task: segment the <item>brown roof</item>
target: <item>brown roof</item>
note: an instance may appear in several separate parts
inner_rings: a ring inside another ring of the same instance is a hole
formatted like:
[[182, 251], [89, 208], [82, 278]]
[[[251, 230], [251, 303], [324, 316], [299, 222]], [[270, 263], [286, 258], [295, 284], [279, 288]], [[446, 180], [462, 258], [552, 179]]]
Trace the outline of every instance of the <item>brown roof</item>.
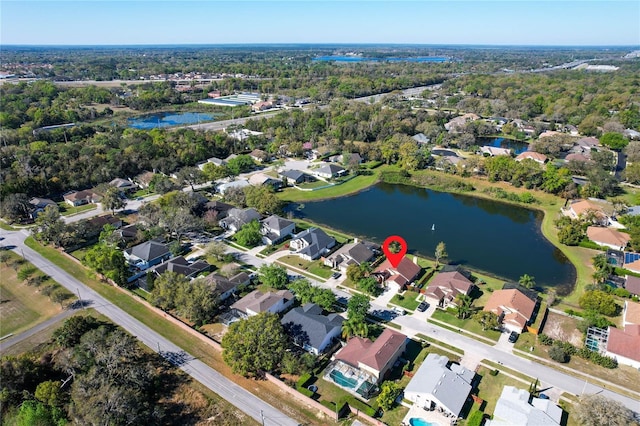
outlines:
[[490, 311], [499, 315], [504, 314], [503, 322], [507, 322], [516, 324], [524, 328], [526, 323], [531, 317], [536, 306], [536, 302], [527, 297], [524, 293], [516, 289], [509, 289], [507, 290], [500, 290], [494, 291], [482, 310], [486, 311]]
[[[631, 294], [640, 295], [640, 278], [633, 276], [627, 276], [625, 285], [625, 289], [627, 289]], [[626, 264], [624, 268], [627, 268]]]
[[584, 213], [590, 210], [600, 214], [604, 214], [603, 207], [598, 204], [589, 200], [581, 200], [575, 202], [570, 205], [570, 207], [575, 213], [575, 214], [579, 216]]
[[[624, 324], [640, 324], [640, 303], [629, 301], [625, 301], [625, 305]], [[638, 349], [640, 352], [640, 347]]]
[[287, 290], [280, 290], [276, 292], [269, 292], [263, 293], [258, 290], [255, 290], [233, 304], [231, 307], [232, 308], [245, 313], [249, 310], [258, 313], [264, 312], [266, 311], [281, 300], [285, 300], [285, 302], [294, 298], [293, 294]]
[[79, 200], [91, 200], [94, 196], [95, 195], [93, 191], [89, 190], [84, 190], [80, 191], [76, 191], [65, 195], [62, 197], [66, 200], [74, 201]]
[[587, 235], [589, 239], [597, 243], [602, 243], [619, 247], [623, 248], [627, 246], [631, 238], [629, 234], [625, 233], [609, 228], [591, 226], [587, 228]]
[[451, 302], [459, 293], [468, 294], [474, 284], [462, 274], [457, 271], [451, 271], [449, 272], [442, 272], [436, 275], [429, 284], [425, 291], [425, 294], [433, 296], [438, 299], [442, 299], [446, 295]]
[[[640, 260], [637, 260], [630, 263], [626, 263], [624, 264], [624, 268], [633, 272], [640, 272]], [[630, 290], [629, 290], [630, 292], [632, 291]]]
[[607, 345], [607, 351], [620, 356], [638, 361], [640, 361], [640, 351], [637, 349], [640, 348], [640, 325], [627, 325], [623, 330], [609, 326], [609, 335]]
[[547, 161], [547, 159], [546, 155], [537, 152], [531, 151], [526, 151], [521, 153], [516, 157], [516, 161], [520, 161], [528, 158], [533, 160], [536, 161], [543, 163]]
[[108, 224], [113, 225], [122, 224], [122, 220], [110, 214], [109, 215], [97, 216], [87, 220], [88, 223], [92, 226], [101, 228]]
[[361, 363], [378, 371], [382, 371], [391, 362], [396, 360], [391, 358], [405, 342], [406, 336], [399, 332], [386, 328], [378, 338], [373, 343], [371, 340], [359, 337], [352, 337], [345, 346], [336, 354], [336, 358], [356, 367]]
[[421, 271], [421, 267], [415, 263], [405, 256], [399, 264], [397, 268], [393, 268], [391, 264], [388, 259], [383, 262], [375, 271], [381, 273], [387, 272], [393, 275], [399, 274], [408, 282], [412, 281]]
[[577, 153], [569, 153], [565, 158], [566, 161], [572, 161], [587, 162], [591, 162], [590, 158], [583, 154]]

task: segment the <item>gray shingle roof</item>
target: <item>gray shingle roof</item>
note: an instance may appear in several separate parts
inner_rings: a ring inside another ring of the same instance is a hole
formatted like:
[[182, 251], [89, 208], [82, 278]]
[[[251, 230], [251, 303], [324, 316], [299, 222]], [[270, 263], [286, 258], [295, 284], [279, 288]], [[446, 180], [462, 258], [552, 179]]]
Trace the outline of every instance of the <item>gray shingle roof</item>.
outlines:
[[328, 334], [336, 327], [341, 327], [344, 319], [336, 313], [326, 316], [322, 315], [322, 307], [312, 303], [308, 303], [303, 306], [293, 309], [286, 314], [281, 321], [283, 325], [289, 328], [290, 332], [294, 333], [294, 339], [302, 346], [306, 344], [319, 350], [325, 349], [320, 347]]
[[272, 215], [262, 220], [263, 225], [267, 226], [270, 229], [279, 231], [293, 224], [293, 221], [288, 220], [281, 217], [277, 215]]
[[292, 240], [296, 240], [300, 239], [306, 242], [307, 246], [297, 252], [297, 253], [309, 256], [313, 259], [317, 258], [323, 250], [332, 246], [335, 244], [335, 239], [326, 234], [325, 232], [317, 228], [310, 228], [295, 235]]
[[126, 253], [148, 262], [152, 260], [165, 255], [169, 253], [169, 250], [165, 244], [155, 241], [151, 240], [140, 244], [126, 250]]

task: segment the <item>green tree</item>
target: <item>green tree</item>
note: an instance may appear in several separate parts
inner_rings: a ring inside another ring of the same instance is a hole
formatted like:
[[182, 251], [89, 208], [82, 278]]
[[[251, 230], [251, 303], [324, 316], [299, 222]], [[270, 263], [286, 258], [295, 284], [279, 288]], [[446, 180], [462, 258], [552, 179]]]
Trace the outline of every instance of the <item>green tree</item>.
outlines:
[[440, 264], [440, 261], [447, 258], [448, 256], [445, 243], [441, 241], [437, 244], [434, 255], [435, 257], [436, 264], [435, 265], [436, 269]]
[[35, 391], [34, 395], [36, 399], [45, 404], [51, 406], [59, 406], [62, 402], [62, 398], [61, 385], [59, 381], [45, 381], [38, 384]]
[[579, 302], [580, 307], [586, 310], [592, 310], [603, 315], [614, 316], [619, 312], [620, 307], [616, 304], [614, 296], [601, 290], [594, 290], [590, 291], [587, 291], [580, 297]]
[[23, 193], [12, 193], [3, 198], [0, 204], [0, 214], [12, 222], [27, 218], [32, 208], [29, 202], [29, 197]]
[[627, 146], [629, 142], [621, 133], [613, 132], [609, 132], [604, 134], [600, 137], [600, 144], [607, 146], [612, 149], [618, 151], [623, 149]]
[[194, 185], [204, 182], [204, 176], [201, 170], [197, 167], [188, 166], [181, 168], [177, 174], [178, 181], [185, 185], [189, 185], [192, 191], [195, 191]]
[[177, 292], [176, 311], [179, 315], [199, 326], [212, 322], [218, 307], [218, 296], [212, 292], [210, 286], [201, 278], [197, 278], [190, 282], [182, 282]]
[[377, 280], [373, 277], [369, 276], [358, 281], [357, 286], [360, 290], [366, 293], [373, 296], [377, 295], [380, 291], [380, 287]]
[[528, 275], [529, 274], [525, 274], [520, 277], [518, 282], [523, 286], [526, 288], [530, 289], [534, 287], [535, 287], [536, 283], [535, 282], [535, 277]]
[[496, 329], [499, 327], [499, 321], [498, 317], [495, 313], [488, 311], [479, 311], [474, 315], [474, 319], [481, 324], [483, 330]]
[[556, 341], [552, 345], [549, 349], [548, 353], [550, 358], [555, 361], [561, 363], [566, 363], [570, 360], [570, 356], [564, 348], [561, 343]]
[[223, 356], [224, 361], [231, 367], [234, 373], [241, 374], [245, 376], [257, 376], [263, 371], [274, 371], [280, 364], [287, 348], [287, 337], [277, 314], [265, 312], [240, 321], [232, 323], [222, 340]]
[[43, 212], [39, 214], [35, 221], [35, 231], [34, 236], [37, 240], [46, 244], [52, 243], [56, 247], [60, 247], [64, 239], [67, 228], [60, 216], [57, 206], [50, 205], [45, 208]]
[[213, 163], [209, 162], [203, 166], [203, 173], [205, 178], [211, 181], [222, 179], [226, 177], [230, 176], [230, 172], [226, 166], [222, 165], [223, 166], [218, 166]]
[[184, 275], [176, 273], [172, 271], [166, 271], [154, 280], [153, 289], [151, 293], [151, 303], [164, 310], [170, 310], [175, 309], [180, 289], [189, 285], [189, 280]]
[[245, 247], [254, 247], [260, 244], [262, 240], [262, 235], [260, 232], [260, 224], [257, 220], [253, 220], [243, 226], [235, 233], [234, 238], [239, 244]]
[[456, 296], [456, 309], [458, 318], [464, 319], [468, 318], [471, 313], [471, 307], [473, 300], [470, 296], [461, 293]]
[[232, 176], [236, 176], [242, 173], [248, 172], [254, 168], [255, 164], [252, 158], [248, 155], [239, 155], [231, 159], [227, 163], [227, 168]]
[[365, 321], [366, 316], [371, 306], [369, 296], [362, 294], [355, 294], [347, 301], [347, 314], [349, 319], [356, 319], [360, 320]]
[[342, 327], [342, 334], [343, 338], [348, 339], [353, 336], [357, 336], [366, 338], [369, 333], [369, 328], [366, 320], [356, 317], [351, 318], [343, 322]]
[[227, 246], [221, 241], [210, 241], [205, 248], [206, 255], [214, 258], [220, 260], [225, 257]]
[[380, 392], [377, 399], [378, 404], [383, 410], [387, 411], [391, 409], [395, 404], [396, 399], [397, 399], [401, 392], [400, 386], [396, 383], [392, 381], [387, 380], [381, 385]]
[[95, 318], [91, 316], [82, 316], [78, 315], [66, 319], [62, 326], [54, 331], [53, 338], [57, 344], [64, 348], [71, 348], [78, 344], [82, 336], [89, 331], [100, 326], [100, 322]]
[[301, 304], [314, 303], [321, 307], [326, 311], [333, 311], [333, 307], [336, 301], [336, 296], [331, 289], [324, 289], [312, 286], [310, 282], [305, 278], [300, 278], [290, 283], [289, 288], [295, 295]]
[[243, 189], [245, 194], [245, 202], [248, 207], [252, 207], [264, 214], [278, 214], [282, 212], [283, 202], [279, 199], [272, 186], [248, 186]]
[[102, 243], [99, 243], [87, 251], [83, 260], [85, 264], [94, 269], [99, 273], [112, 280], [119, 285], [126, 285], [129, 274], [127, 265], [122, 251], [116, 247]]
[[113, 216], [115, 214], [115, 210], [121, 209], [126, 206], [126, 202], [122, 199], [120, 195], [120, 191], [115, 187], [110, 186], [105, 192], [101, 201], [104, 208], [111, 211]]
[[272, 288], [278, 289], [282, 289], [286, 288], [288, 281], [288, 277], [287, 270], [282, 266], [274, 264], [269, 265], [265, 263], [258, 269], [258, 273], [261, 283]]

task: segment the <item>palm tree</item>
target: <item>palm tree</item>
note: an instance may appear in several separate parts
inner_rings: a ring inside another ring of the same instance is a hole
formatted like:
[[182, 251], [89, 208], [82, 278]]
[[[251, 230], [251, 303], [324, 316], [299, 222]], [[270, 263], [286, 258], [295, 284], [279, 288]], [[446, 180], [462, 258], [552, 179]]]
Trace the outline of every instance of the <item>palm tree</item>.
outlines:
[[527, 274], [524, 274], [524, 275], [520, 277], [519, 282], [520, 284], [529, 289], [533, 288], [535, 285], [535, 279], [534, 277]]
[[606, 269], [597, 269], [592, 276], [596, 284], [601, 284], [605, 282], [609, 275], [609, 271]]
[[593, 266], [594, 266], [596, 270], [608, 270], [609, 268], [609, 264], [608, 262], [605, 254], [597, 254], [593, 259]]
[[365, 320], [361, 320], [358, 318], [350, 318], [343, 322], [342, 327], [342, 338], [348, 339], [353, 336], [367, 337], [369, 332], [368, 325]]
[[471, 312], [472, 299], [470, 296], [463, 294], [458, 294], [456, 297], [456, 306], [457, 314], [458, 318], [463, 319], [468, 318]]

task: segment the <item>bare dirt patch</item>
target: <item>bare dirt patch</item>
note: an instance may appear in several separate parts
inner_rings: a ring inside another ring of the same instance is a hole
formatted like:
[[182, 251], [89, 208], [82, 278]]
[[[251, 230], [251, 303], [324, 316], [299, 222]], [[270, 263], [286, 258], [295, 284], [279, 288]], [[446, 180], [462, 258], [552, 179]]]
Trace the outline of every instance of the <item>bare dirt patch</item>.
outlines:
[[544, 334], [558, 340], [569, 342], [575, 346], [579, 347], [583, 347], [583, 334], [576, 328], [580, 320], [552, 312], [549, 312], [544, 328]]

